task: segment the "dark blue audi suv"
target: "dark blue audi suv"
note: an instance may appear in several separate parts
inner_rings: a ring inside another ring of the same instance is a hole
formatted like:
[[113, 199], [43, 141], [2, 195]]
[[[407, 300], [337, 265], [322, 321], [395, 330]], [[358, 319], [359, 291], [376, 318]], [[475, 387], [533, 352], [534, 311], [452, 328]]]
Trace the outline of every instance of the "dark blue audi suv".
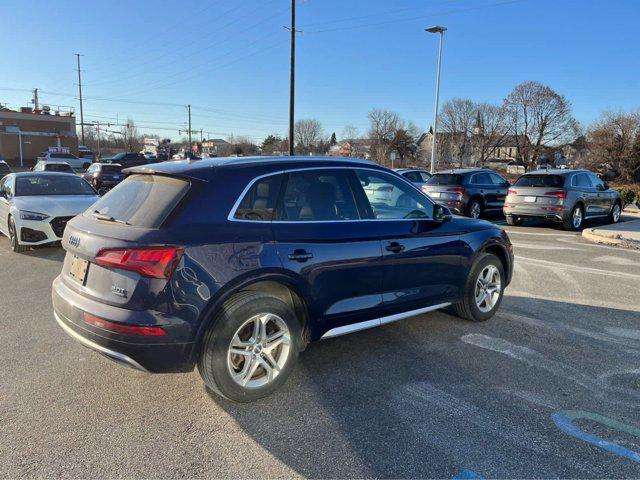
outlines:
[[454, 216], [398, 174], [365, 160], [306, 157], [257, 157], [165, 162], [128, 169], [128, 178], [67, 224], [63, 240], [66, 255], [61, 273], [54, 281], [52, 294], [55, 317], [61, 328], [77, 341], [121, 363], [147, 372], [188, 372], [197, 366], [208, 388], [240, 403], [266, 396], [283, 384], [295, 365], [299, 354], [310, 341], [334, 337], [442, 308], [473, 321], [485, 321], [496, 313], [513, 272], [513, 252], [506, 233], [489, 222]]

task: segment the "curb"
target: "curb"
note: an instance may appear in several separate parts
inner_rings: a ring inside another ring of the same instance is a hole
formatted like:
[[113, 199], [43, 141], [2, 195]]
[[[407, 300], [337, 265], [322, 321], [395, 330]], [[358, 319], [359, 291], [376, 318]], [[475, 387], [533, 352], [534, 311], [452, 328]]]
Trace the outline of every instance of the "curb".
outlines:
[[599, 235], [595, 233], [593, 228], [587, 228], [582, 231], [582, 237], [592, 242], [600, 244], [614, 245], [629, 248], [636, 249], [640, 249], [640, 242], [633, 240], [629, 239], [625, 239], [621, 234], [610, 236]]

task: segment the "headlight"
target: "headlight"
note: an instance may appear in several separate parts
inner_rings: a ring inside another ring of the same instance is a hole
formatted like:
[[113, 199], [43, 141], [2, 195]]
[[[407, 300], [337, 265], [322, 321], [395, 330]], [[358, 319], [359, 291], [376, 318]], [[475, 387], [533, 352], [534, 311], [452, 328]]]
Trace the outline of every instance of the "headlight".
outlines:
[[45, 219], [49, 218], [49, 216], [45, 214], [35, 212], [27, 211], [20, 211], [20, 218], [24, 220], [41, 221], [45, 220]]

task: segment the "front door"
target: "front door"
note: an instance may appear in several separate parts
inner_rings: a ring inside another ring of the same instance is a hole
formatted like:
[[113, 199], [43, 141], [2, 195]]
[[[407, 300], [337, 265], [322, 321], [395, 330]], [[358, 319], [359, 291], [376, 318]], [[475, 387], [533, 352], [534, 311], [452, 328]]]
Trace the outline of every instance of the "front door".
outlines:
[[307, 298], [313, 299], [312, 316], [320, 320], [317, 333], [321, 334], [328, 330], [347, 324], [370, 320], [382, 302], [381, 248], [375, 225], [371, 222], [363, 221], [353, 194], [354, 176], [351, 170], [319, 168], [286, 173], [272, 227], [279, 257], [284, 268], [298, 275], [307, 291]]
[[587, 173], [577, 173], [572, 180], [572, 186], [576, 187], [579, 190], [585, 204], [586, 209], [585, 216], [596, 216], [601, 215], [601, 209], [598, 203], [598, 192], [591, 182], [591, 181]]
[[495, 189], [495, 204], [496, 208], [502, 209], [507, 195], [510, 184], [506, 179], [495, 173], [489, 173], [490, 177]]
[[[462, 261], [463, 247], [459, 234], [451, 222], [441, 222], [433, 219], [433, 203], [424, 195], [412, 186], [388, 173], [370, 170], [358, 169], [355, 173], [363, 187], [358, 195], [366, 205], [362, 208], [374, 220], [382, 246], [383, 265], [383, 300], [388, 314], [412, 310], [454, 301], [460, 297], [460, 285], [464, 284], [465, 273]], [[380, 200], [380, 197], [370, 194], [366, 186], [372, 183], [383, 183], [392, 185], [401, 192], [395, 203]]]

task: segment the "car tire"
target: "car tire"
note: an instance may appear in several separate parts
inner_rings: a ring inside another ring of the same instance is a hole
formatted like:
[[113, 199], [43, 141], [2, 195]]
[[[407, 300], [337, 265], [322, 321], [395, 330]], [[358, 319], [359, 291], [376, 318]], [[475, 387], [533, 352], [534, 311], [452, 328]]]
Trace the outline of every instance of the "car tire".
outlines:
[[[301, 327], [291, 307], [281, 300], [266, 293], [246, 291], [237, 294], [223, 304], [204, 337], [198, 364], [200, 374], [209, 389], [229, 400], [244, 403], [253, 401], [271, 394], [283, 385], [297, 362], [300, 349]], [[266, 346], [269, 342], [265, 338], [273, 338], [280, 331], [285, 340], [274, 348]], [[273, 368], [271, 377], [264, 363], [270, 366], [278, 365], [278, 368]], [[265, 325], [263, 330], [260, 326], [257, 336], [255, 328], [258, 322]]]
[[482, 204], [478, 199], [472, 199], [467, 205], [465, 211], [465, 215], [471, 218], [475, 218], [475, 219], [479, 218], [482, 214], [483, 209]]
[[506, 217], [506, 221], [508, 225], [513, 226], [519, 226], [523, 224], [523, 219], [519, 217], [511, 215], [507, 216]]
[[28, 250], [28, 247], [20, 244], [17, 235], [14, 219], [10, 217], [9, 218], [8, 226], [10, 243], [12, 251], [16, 253], [22, 253]]
[[[464, 287], [463, 296], [462, 300], [452, 305], [452, 309], [456, 315], [462, 318], [476, 322], [482, 322], [492, 318], [500, 306], [503, 296], [506, 278], [503, 265], [498, 257], [489, 253], [483, 253], [476, 261], [471, 269]], [[478, 301], [482, 296], [482, 292], [486, 293], [490, 296], [483, 301]], [[489, 294], [485, 287], [490, 289], [491, 293]], [[490, 282], [484, 282], [488, 278]]]
[[576, 204], [572, 209], [568, 217], [563, 220], [563, 229], [573, 231], [579, 230], [584, 222], [584, 209], [580, 204]]
[[610, 224], [618, 223], [620, 220], [622, 209], [620, 202], [616, 201], [613, 206], [609, 215], [608, 220]]

